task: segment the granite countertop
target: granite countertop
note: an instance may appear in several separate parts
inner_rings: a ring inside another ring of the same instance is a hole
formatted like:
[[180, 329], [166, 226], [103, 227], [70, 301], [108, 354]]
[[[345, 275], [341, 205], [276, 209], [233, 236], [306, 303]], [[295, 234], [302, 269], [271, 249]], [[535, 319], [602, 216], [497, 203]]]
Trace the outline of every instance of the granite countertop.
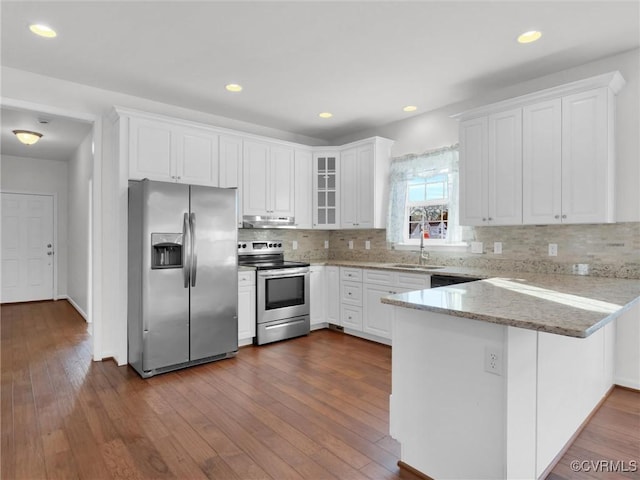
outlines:
[[382, 298], [383, 303], [408, 308], [441, 313], [449, 315], [580, 338], [585, 338], [615, 318], [640, 299], [640, 280], [631, 280], [569, 275], [547, 275], [522, 273], [517, 275], [499, 275], [483, 280], [428, 290], [413, 291]]
[[640, 300], [640, 280], [586, 276], [495, 271], [483, 269], [459, 267], [423, 268], [404, 264], [330, 260], [321, 264], [336, 266], [364, 268], [477, 278], [483, 280], [432, 289], [420, 290], [383, 297], [382, 303], [408, 308], [441, 313], [449, 315], [574, 337], [585, 338], [615, 318]]
[[472, 268], [448, 266], [424, 265], [422, 266], [415, 264], [368, 262], [344, 260], [330, 260], [323, 262], [315, 262], [310, 264], [315, 265], [320, 265], [376, 269], [383, 270], [409, 272], [418, 274], [454, 276], [486, 279], [498, 274], [498, 272], [485, 269]]

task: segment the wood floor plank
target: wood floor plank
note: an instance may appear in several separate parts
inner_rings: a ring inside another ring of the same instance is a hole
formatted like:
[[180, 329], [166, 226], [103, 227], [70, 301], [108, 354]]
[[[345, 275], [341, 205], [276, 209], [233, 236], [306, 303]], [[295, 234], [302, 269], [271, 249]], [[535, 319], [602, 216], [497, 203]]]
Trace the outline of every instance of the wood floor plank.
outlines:
[[[92, 362], [91, 339], [84, 321], [67, 301], [4, 305], [0, 308], [0, 474], [2, 479], [172, 479], [277, 480], [281, 479], [320, 480], [400, 480], [397, 464], [401, 446], [388, 434], [388, 404], [391, 385], [391, 348], [325, 329], [308, 336], [260, 347], [243, 347], [235, 358], [143, 380], [130, 367], [119, 367], [112, 361]], [[571, 471], [570, 460], [628, 459], [640, 455], [640, 393], [616, 388], [547, 478], [553, 480], [605, 478], [627, 480], [638, 476], [634, 471], [606, 475]]]

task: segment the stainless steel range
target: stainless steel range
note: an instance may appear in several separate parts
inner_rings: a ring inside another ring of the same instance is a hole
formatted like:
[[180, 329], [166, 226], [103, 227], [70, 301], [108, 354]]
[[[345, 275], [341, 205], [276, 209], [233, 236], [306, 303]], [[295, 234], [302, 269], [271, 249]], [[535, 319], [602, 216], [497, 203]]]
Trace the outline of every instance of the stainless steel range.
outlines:
[[309, 263], [284, 261], [284, 249], [280, 240], [252, 241], [238, 243], [238, 264], [255, 267], [257, 271], [256, 306], [257, 310], [256, 315], [257, 323], [255, 344], [260, 345], [303, 335], [310, 334], [310, 324]]

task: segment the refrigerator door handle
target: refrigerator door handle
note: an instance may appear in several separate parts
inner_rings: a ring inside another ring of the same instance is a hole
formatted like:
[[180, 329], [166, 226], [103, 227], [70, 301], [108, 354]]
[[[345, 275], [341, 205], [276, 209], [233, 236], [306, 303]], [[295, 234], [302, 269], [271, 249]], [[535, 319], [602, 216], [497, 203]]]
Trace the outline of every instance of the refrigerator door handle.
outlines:
[[190, 270], [191, 286], [196, 287], [197, 266], [197, 259], [196, 226], [196, 214], [191, 212], [190, 217], [190, 224], [191, 232], [190, 236], [191, 248], [191, 261]]
[[183, 278], [184, 288], [188, 288], [190, 281], [191, 259], [191, 231], [189, 223], [189, 214], [184, 212], [183, 225], [183, 255], [182, 259], [183, 263]]

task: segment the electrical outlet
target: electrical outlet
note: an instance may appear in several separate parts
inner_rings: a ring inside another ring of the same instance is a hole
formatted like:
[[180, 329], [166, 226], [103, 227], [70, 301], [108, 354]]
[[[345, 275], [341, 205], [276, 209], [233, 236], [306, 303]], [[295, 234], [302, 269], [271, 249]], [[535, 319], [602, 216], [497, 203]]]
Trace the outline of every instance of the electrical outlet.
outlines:
[[371, 241], [367, 240], [365, 242], [365, 248], [366, 250], [370, 250], [371, 246], [370, 242]]
[[471, 242], [471, 252], [480, 254], [483, 253], [483, 243], [481, 242]]
[[498, 349], [494, 347], [490, 347], [486, 346], [485, 349], [484, 366], [484, 370], [489, 373], [497, 375], [502, 375], [503, 371], [503, 365], [502, 352]]
[[502, 254], [502, 242], [494, 242], [494, 254]]
[[550, 243], [548, 246], [548, 255], [551, 256], [557, 256], [558, 252], [558, 245], [553, 243]]
[[572, 267], [572, 273], [575, 275], [588, 275], [589, 273], [589, 264], [574, 264]]
[[348, 247], [349, 249], [353, 249], [354, 248], [354, 244], [353, 240], [349, 240], [348, 243]]
[[292, 240], [292, 250], [297, 250], [298, 248], [298, 243], [295, 239], [293, 242]]
[[329, 242], [330, 241], [326, 240], [324, 242], [324, 248], [327, 249], [329, 248]]

